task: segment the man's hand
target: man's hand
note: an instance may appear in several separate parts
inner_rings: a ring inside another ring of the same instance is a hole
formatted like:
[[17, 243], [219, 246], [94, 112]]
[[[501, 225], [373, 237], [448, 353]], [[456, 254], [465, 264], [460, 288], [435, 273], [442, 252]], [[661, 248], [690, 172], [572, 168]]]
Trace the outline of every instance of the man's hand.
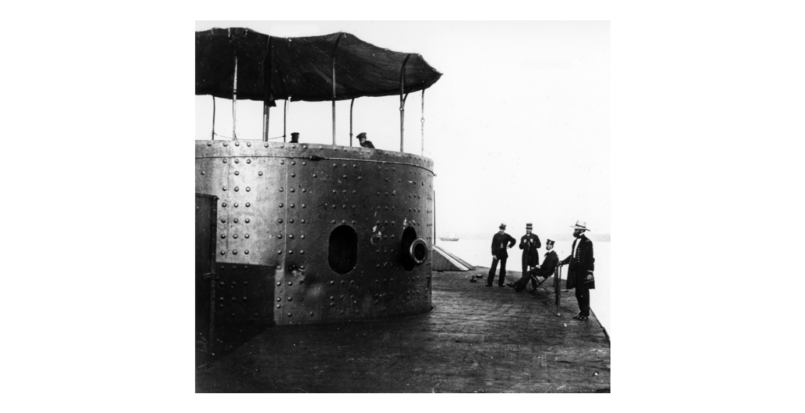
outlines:
[[588, 280], [592, 280], [593, 278], [593, 274], [588, 274], [586, 278]]

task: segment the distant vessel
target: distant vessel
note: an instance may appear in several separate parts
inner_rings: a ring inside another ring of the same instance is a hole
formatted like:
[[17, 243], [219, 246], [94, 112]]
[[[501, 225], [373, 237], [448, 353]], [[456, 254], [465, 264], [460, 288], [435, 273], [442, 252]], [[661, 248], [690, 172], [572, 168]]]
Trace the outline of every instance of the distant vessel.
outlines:
[[445, 241], [458, 241], [459, 239], [457, 235], [455, 234], [448, 234], [448, 235], [443, 237], [439, 237], [440, 240]]

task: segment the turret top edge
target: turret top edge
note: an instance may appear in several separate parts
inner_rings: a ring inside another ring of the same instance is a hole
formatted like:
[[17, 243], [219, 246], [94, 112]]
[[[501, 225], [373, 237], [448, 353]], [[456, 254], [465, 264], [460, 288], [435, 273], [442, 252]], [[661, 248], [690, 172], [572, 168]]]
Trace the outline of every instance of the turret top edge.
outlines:
[[423, 156], [395, 151], [388, 151], [380, 149], [373, 149], [358, 147], [312, 143], [265, 142], [261, 140], [251, 140], [241, 139], [239, 140], [196, 140], [196, 157], [205, 157], [205, 148], [212, 149], [220, 156], [220, 150], [225, 149], [229, 156], [242, 156], [259, 155], [261, 151], [268, 149], [273, 151], [280, 150], [286, 152], [291, 156], [297, 155], [307, 157], [326, 153], [328, 158], [335, 154], [349, 158], [378, 160], [387, 159], [396, 161], [409, 160], [426, 163], [432, 165], [434, 160]]

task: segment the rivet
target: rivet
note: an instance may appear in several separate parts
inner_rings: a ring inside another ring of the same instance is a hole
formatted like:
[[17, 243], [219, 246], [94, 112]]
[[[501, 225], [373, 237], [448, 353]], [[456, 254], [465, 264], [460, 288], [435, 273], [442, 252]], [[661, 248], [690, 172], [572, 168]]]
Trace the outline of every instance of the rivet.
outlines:
[[291, 208], [294, 208], [295, 206], [294, 202], [293, 204], [292, 202], [290, 205]]
[[304, 255], [304, 250], [302, 250], [301, 249], [300, 254]]
[[245, 205], [246, 207], [250, 207], [250, 203], [248, 201]]
[[344, 220], [341, 221], [343, 225], [344, 224], [347, 222]]
[[292, 239], [294, 238], [293, 234], [289, 234], [288, 236], [291, 240]]
[[239, 142], [236, 141], [235, 144], [235, 146], [239, 146]]
[[282, 208], [284, 205], [284, 203], [279, 203], [279, 207]]
[[280, 239], [282, 238], [282, 234], [277, 234], [277, 238]]
[[222, 204], [222, 207], [226, 207], [227, 205], [226, 201], [225, 203], [224, 201]]
[[239, 159], [235, 159], [234, 163], [235, 162], [237, 164], [239, 164]]
[[226, 221], [225, 217], [224, 219], [223, 217], [221, 220], [222, 223], [225, 223]]
[[265, 146], [267, 148], [269, 145], [269, 143], [265, 142], [264, 144], [264, 148]]
[[212, 145], [212, 142], [207, 142], [207, 145], [208, 147]]
[[336, 190], [332, 190], [333, 195], [334, 194], [338, 192]]
[[292, 314], [290, 313], [286, 314], [289, 316], [287, 317], [292, 317]]
[[232, 206], [237, 207], [240, 205], [237, 203], [238, 202], [234, 203], [234, 205]]
[[354, 225], [356, 222], [357, 221], [353, 220], [350, 222]]
[[284, 160], [281, 160], [280, 163], [282, 165], [284, 165], [285, 161], [284, 163]]
[[222, 188], [223, 191], [226, 191], [227, 189], [226, 185], [225, 187], [224, 185]]
[[280, 219], [278, 219], [278, 223], [283, 223], [283, 221], [280, 217]]
[[330, 284], [333, 285], [335, 284], [334, 281], [330, 281]]
[[356, 164], [353, 164], [352, 167], [355, 168], [356, 168]]
[[228, 145], [228, 142], [224, 142], [223, 145], [225, 147], [229, 146]]
[[337, 167], [337, 164], [335, 163], [332, 164], [333, 167]]
[[289, 287], [290, 286], [293, 284], [290, 280], [288, 283]]
[[[292, 160], [291, 165], [296, 165], [296, 163], [297, 162], [293, 161]], [[295, 148], [295, 144], [293, 147]]]
[[295, 192], [295, 190], [296, 189], [292, 188], [291, 187], [290, 192]]
[[[277, 286], [281, 286], [281, 282], [277, 282]], [[279, 297], [278, 300], [279, 301], [280, 301]]]
[[283, 252], [280, 250], [278, 250], [277, 253], [280, 254]]
[[276, 308], [281, 308], [281, 305], [279, 304], [277, 304]]
[[220, 252], [221, 255], [225, 255], [226, 253], [227, 252], [223, 250]]
[[332, 220], [331, 223], [334, 224], [337, 222], [334, 220]]
[[234, 223], [238, 223], [239, 222], [238, 218], [234, 218], [233, 221]]
[[293, 250], [289, 250], [288, 253], [289, 254], [293, 255], [291, 254], [293, 254]]
[[304, 203], [302, 204], [301, 205], [302, 208], [306, 208], [306, 206]]
[[232, 239], [237, 239], [238, 235], [236, 234], [235, 233], [232, 237], [234, 238]]
[[250, 191], [250, 187], [247, 186], [246, 189], [247, 193], [248, 192]]
[[345, 193], [348, 191], [344, 190], [342, 192], [343, 194], [347, 194]]
[[302, 165], [305, 166], [306, 164], [306, 162], [303, 162]]
[[260, 170], [258, 173], [259, 176], [262, 176], [263, 174], [262, 170], [261, 172]]
[[333, 209], [337, 209], [337, 205], [335, 204], [333, 204], [332, 207]]
[[334, 304], [332, 301], [330, 304], [331, 307], [335, 305]]
[[234, 250], [232, 251], [233, 255], [237, 255], [237, 250]]
[[304, 188], [302, 190], [303, 193], [308, 191]]
[[238, 192], [239, 191], [239, 187], [236, 186], [234, 189], [234, 191]]
[[347, 207], [347, 205], [345, 204], [341, 206], [343, 207], [341, 208], [346, 209]]
[[346, 164], [342, 164], [343, 168], [344, 167], [348, 166]]
[[304, 224], [306, 222], [305, 219], [302, 219], [301, 222], [302, 223]]
[[362, 180], [362, 177], [360, 176], [359, 175], [358, 180]]
[[239, 171], [235, 171], [234, 173], [237, 177], [239, 175]]
[[292, 217], [289, 221], [290, 223], [294, 223], [294, 219]]
[[284, 191], [283, 187], [280, 187], [279, 190], [279, 192], [283, 192]]
[[317, 174], [314, 173], [313, 176], [315, 179], [317, 176]]
[[201, 171], [201, 175], [205, 175], [205, 171]]
[[226, 238], [226, 235], [225, 234], [221, 234], [221, 238], [224, 239]]
[[[303, 239], [305, 238], [305, 235], [301, 235], [300, 238]], [[304, 269], [304, 266], [303, 266], [300, 268]]]
[[292, 178], [295, 177], [295, 173], [292, 173], [291, 176]]
[[243, 236], [248, 239], [250, 236], [248, 233]]
[[288, 297], [288, 301], [292, 301], [292, 297]]
[[312, 312], [310, 312], [309, 315], [312, 316], [315, 314]]
[[249, 250], [245, 250], [244, 253], [244, 254], [248, 255], [249, 254]]
[[252, 163], [251, 162], [251, 159], [247, 159], [246, 162], [248, 164]]
[[224, 163], [227, 163], [227, 159], [222, 159], [223, 164]]

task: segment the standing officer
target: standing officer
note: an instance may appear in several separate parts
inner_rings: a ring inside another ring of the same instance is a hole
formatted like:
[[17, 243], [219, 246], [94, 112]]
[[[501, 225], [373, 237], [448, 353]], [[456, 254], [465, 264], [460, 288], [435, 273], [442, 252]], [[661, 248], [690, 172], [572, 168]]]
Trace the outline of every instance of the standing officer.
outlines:
[[594, 274], [594, 266], [593, 243], [586, 235], [586, 222], [577, 221], [575, 226], [570, 227], [575, 229], [573, 234], [576, 239], [573, 244], [571, 255], [560, 262], [559, 265], [569, 264], [568, 278], [566, 285], [566, 289], [575, 288], [575, 295], [577, 299], [580, 311], [578, 315], [572, 318], [582, 321], [586, 321], [589, 317], [590, 305], [590, 301], [589, 290], [595, 288]]
[[[539, 238], [536, 234], [532, 234], [532, 223], [526, 223], [526, 233], [520, 240], [519, 248], [523, 251], [521, 260], [522, 268], [522, 275], [526, 276], [529, 270], [529, 266], [533, 268], [539, 264], [538, 248], [542, 246]], [[532, 278], [531, 280], [532, 290], [536, 290], [536, 281]]]
[[497, 267], [498, 261], [500, 261], [501, 266], [499, 275], [498, 286], [503, 288], [505, 279], [506, 263], [508, 257], [507, 248], [513, 247], [516, 243], [516, 239], [505, 233], [506, 224], [502, 223], [499, 227], [499, 232], [493, 236], [491, 248], [493, 259], [487, 281], [487, 287], [491, 287], [493, 282], [495, 272]]

